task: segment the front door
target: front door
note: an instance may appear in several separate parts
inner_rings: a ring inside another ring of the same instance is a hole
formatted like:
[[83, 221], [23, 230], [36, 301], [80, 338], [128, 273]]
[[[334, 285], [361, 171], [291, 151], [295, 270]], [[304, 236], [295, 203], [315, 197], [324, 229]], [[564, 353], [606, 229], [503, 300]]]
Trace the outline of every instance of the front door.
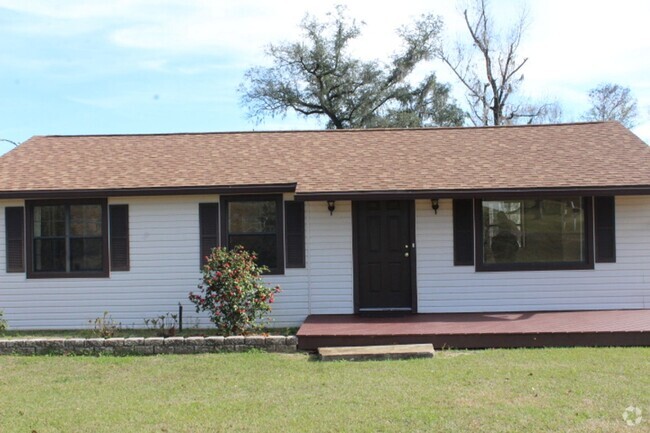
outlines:
[[414, 256], [413, 221], [414, 203], [410, 201], [361, 201], [353, 203], [354, 230], [356, 261], [355, 266], [356, 312], [387, 311], [411, 311], [415, 309], [413, 272]]

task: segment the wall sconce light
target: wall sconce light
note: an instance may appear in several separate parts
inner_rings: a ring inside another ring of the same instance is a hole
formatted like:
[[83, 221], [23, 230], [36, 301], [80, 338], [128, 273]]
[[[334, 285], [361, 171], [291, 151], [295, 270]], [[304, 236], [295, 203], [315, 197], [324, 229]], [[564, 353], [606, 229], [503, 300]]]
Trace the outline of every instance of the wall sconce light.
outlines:
[[330, 215], [332, 215], [334, 210], [335, 210], [335, 201], [331, 200], [328, 200], [327, 203], [327, 207], [330, 213]]
[[431, 199], [431, 203], [432, 209], [433, 209], [435, 214], [437, 215], [437, 212], [439, 208], [439, 200], [437, 199]]

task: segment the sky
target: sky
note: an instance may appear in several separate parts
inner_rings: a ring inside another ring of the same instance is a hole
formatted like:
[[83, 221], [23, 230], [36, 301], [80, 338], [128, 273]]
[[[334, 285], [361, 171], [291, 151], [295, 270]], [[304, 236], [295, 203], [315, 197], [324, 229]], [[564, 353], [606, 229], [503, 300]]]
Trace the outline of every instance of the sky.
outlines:
[[[401, 47], [395, 30], [427, 12], [442, 16], [445, 24], [444, 43], [467, 37], [462, 20], [462, 2], [437, 0], [405, 0], [390, 2], [359, 0], [281, 1], [239, 0], [0, 0], [0, 139], [22, 142], [34, 135], [61, 134], [108, 134], [306, 129], [321, 129], [325, 122], [291, 115], [267, 120], [259, 124], [248, 118], [246, 108], [241, 104], [238, 88], [248, 67], [269, 64], [263, 49], [270, 43], [297, 40], [300, 35], [298, 25], [306, 13], [323, 17], [339, 3], [347, 6], [349, 15], [364, 22], [362, 37], [352, 47], [355, 54], [364, 59], [386, 59]], [[650, 38], [645, 31], [650, 13], [648, 0], [492, 0], [491, 8], [497, 24], [506, 27], [526, 7], [529, 23], [519, 52], [529, 59], [523, 71], [525, 79], [520, 93], [531, 100], [557, 101], [563, 108], [565, 121], [579, 121], [589, 107], [588, 90], [606, 81], [629, 87], [638, 101], [639, 117], [634, 132], [650, 144]], [[434, 61], [421, 65], [414, 76], [434, 70], [440, 81], [451, 83], [456, 100], [463, 101], [463, 90], [443, 63]], [[14, 147], [0, 141], [0, 155]]]

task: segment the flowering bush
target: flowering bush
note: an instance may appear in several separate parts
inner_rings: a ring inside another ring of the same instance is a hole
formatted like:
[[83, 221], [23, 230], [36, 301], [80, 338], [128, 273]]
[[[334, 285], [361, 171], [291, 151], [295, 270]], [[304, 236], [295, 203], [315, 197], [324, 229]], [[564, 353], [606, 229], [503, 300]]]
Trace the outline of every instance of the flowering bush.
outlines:
[[224, 248], [214, 248], [202, 271], [202, 283], [198, 286], [200, 294], [190, 293], [189, 298], [196, 306], [196, 312], [206, 311], [210, 314], [210, 319], [223, 335], [243, 334], [259, 326], [259, 322], [271, 309], [275, 294], [280, 291], [280, 287], [270, 287], [260, 277], [263, 272], [268, 271], [267, 266], [260, 266], [256, 264], [256, 255], [245, 250], [240, 245], [231, 250]]

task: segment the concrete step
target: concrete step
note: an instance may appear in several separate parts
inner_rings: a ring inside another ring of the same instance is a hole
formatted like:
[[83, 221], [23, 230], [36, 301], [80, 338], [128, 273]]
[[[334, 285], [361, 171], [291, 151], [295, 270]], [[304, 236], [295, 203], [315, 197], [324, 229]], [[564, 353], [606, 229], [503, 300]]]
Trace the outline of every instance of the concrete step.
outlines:
[[388, 345], [366, 346], [330, 347], [324, 347], [318, 348], [318, 353], [321, 361], [326, 361], [348, 360], [351, 361], [376, 360], [401, 359], [424, 358], [432, 358], [434, 354], [434, 349], [432, 344], [406, 344], [402, 345]]

